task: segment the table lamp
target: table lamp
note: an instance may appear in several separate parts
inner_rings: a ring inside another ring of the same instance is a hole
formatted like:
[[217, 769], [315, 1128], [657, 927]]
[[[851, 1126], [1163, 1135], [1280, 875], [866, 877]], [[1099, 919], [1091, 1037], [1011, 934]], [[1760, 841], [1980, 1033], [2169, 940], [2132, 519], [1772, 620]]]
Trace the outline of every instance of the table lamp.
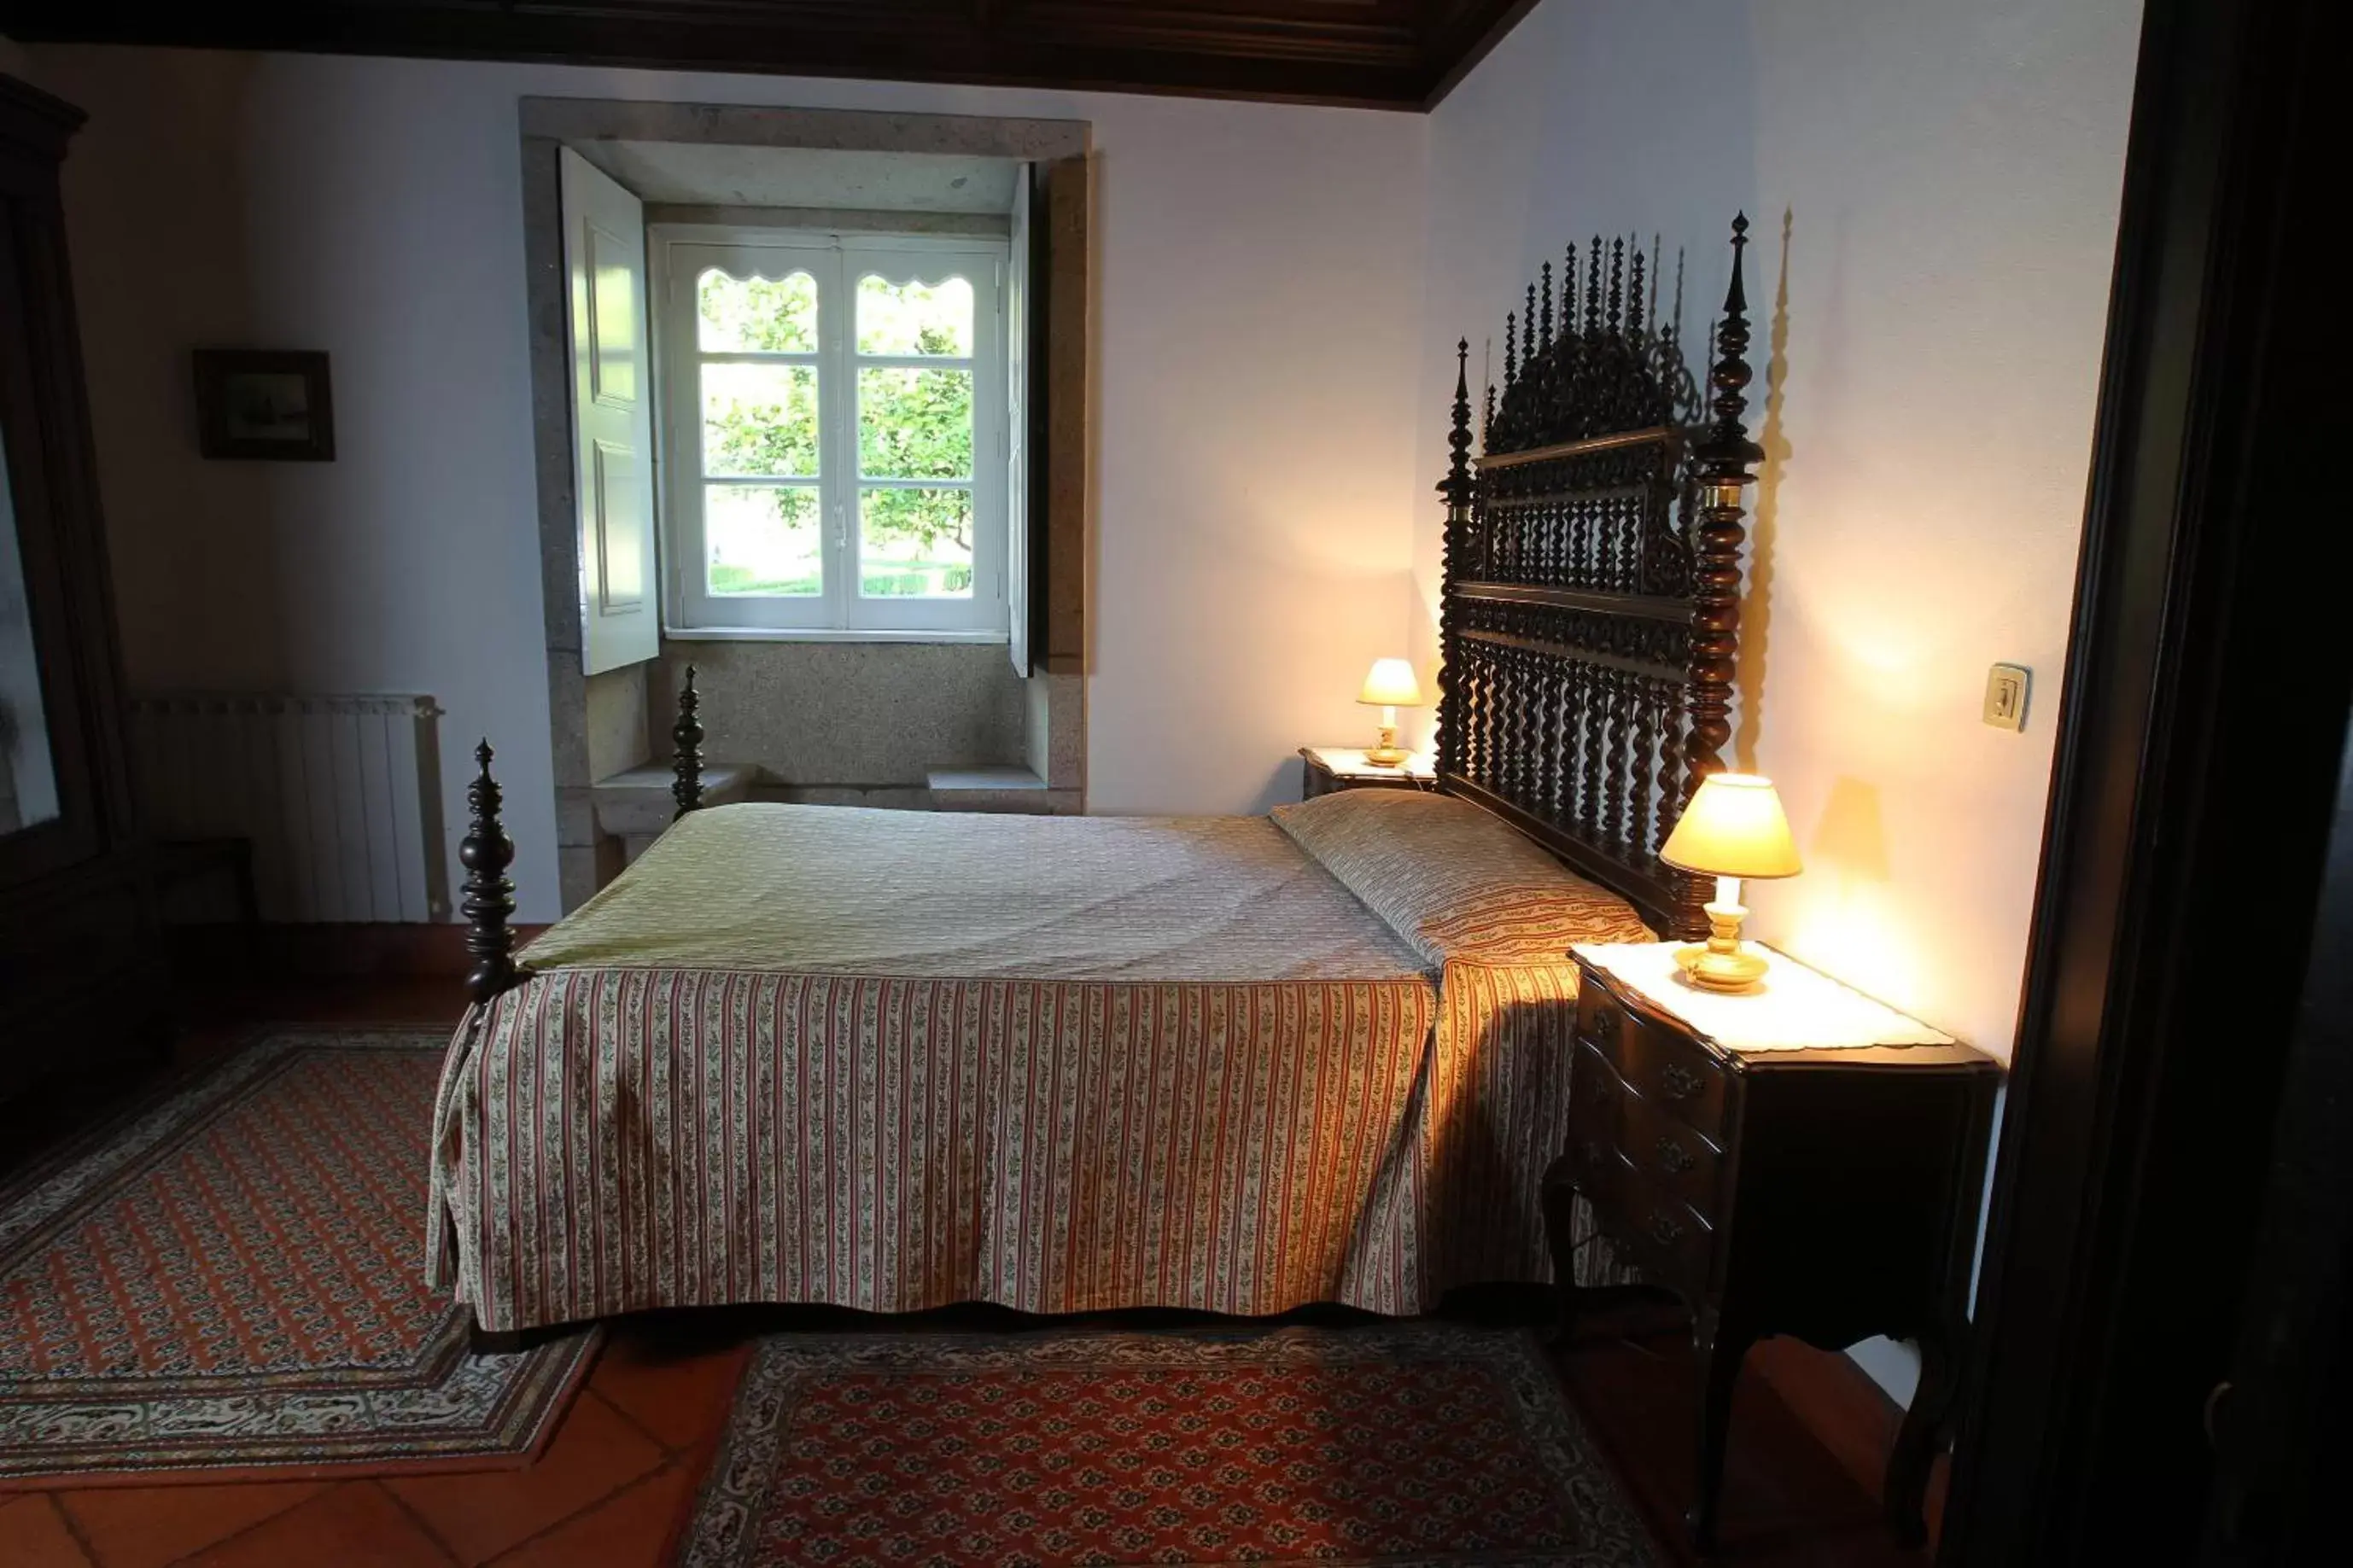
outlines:
[[1378, 767], [1397, 767], [1407, 762], [1410, 753], [1397, 745], [1397, 708], [1421, 705], [1423, 698], [1410, 662], [1403, 658], [1377, 658], [1366, 677], [1357, 700], [1362, 704], [1382, 708], [1379, 743], [1366, 752], [1366, 763]]
[[1660, 852], [1662, 860], [1677, 868], [1715, 877], [1715, 900], [1704, 907], [1712, 929], [1705, 944], [1689, 944], [1678, 950], [1675, 959], [1691, 983], [1711, 990], [1736, 992], [1748, 989], [1767, 972], [1767, 959], [1740, 950], [1740, 929], [1746, 911], [1740, 904], [1740, 882], [1743, 878], [1776, 879], [1796, 875], [1802, 868], [1782, 806], [1771, 781], [1759, 775], [1723, 773], [1705, 777]]

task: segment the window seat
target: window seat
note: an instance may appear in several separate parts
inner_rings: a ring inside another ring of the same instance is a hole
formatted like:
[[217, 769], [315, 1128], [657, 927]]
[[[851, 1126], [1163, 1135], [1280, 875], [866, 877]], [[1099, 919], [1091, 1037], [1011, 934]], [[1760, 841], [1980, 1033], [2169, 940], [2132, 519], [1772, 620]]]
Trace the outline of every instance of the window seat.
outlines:
[[1052, 789], [1036, 773], [1023, 767], [1003, 766], [996, 767], [934, 767], [926, 773], [933, 810], [974, 811], [1037, 815], [1077, 815], [1080, 791]]
[[[670, 763], [648, 763], [611, 775], [593, 785], [592, 804], [598, 833], [622, 840], [625, 865], [633, 861], [671, 824], [677, 806], [670, 792], [674, 778]], [[702, 772], [704, 805], [725, 805], [750, 799], [760, 770], [752, 763], [704, 763]]]

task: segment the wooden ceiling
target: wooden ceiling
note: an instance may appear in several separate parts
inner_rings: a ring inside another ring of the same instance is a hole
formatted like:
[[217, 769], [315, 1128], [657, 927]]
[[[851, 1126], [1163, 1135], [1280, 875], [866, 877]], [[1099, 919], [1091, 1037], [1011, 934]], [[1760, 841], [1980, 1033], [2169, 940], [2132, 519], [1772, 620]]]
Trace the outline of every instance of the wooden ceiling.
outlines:
[[193, 4], [188, 0], [12, 0], [0, 28], [21, 42], [132, 43], [522, 60], [1139, 90], [1415, 109], [1433, 103], [1535, 0], [297, 0], [269, 4]]

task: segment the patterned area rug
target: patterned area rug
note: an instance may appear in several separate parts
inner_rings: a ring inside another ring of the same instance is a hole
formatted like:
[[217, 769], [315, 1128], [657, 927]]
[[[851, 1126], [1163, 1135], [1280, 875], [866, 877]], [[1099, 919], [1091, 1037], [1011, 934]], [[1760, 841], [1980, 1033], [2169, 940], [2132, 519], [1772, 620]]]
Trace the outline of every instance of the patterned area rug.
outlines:
[[1619, 1568], [1654, 1562], [1647, 1532], [1563, 1399], [1536, 1344], [1527, 1334], [1409, 1322], [1376, 1328], [1155, 1334], [1057, 1331], [1015, 1336], [890, 1335], [777, 1337], [761, 1344], [745, 1375], [712, 1468], [677, 1535], [680, 1568], [742, 1568], [775, 1563], [850, 1564], [1514, 1564]]
[[281, 1031], [215, 1065], [0, 1189], [0, 1489], [70, 1473], [79, 1484], [151, 1483], [177, 1472], [216, 1481], [257, 1471], [277, 1479], [363, 1464], [372, 1470], [490, 1468], [529, 1458], [593, 1356], [587, 1333], [522, 1355], [476, 1358], [466, 1352], [467, 1315], [425, 1287], [421, 1243], [431, 1111], [445, 1036], [417, 1032]]

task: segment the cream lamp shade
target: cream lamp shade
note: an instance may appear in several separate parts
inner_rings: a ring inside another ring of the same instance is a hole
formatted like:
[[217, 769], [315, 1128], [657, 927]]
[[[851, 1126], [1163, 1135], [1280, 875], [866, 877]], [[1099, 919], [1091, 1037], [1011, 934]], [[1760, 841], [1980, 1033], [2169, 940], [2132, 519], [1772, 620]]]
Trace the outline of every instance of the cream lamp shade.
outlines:
[[1386, 658], [1376, 660], [1368, 672], [1357, 700], [1363, 705], [1387, 707], [1409, 707], [1421, 705], [1424, 700], [1410, 661], [1400, 658]]
[[1772, 782], [1759, 775], [1725, 773], [1707, 776], [1661, 849], [1661, 858], [1670, 865], [1685, 870], [1719, 877], [1776, 879], [1796, 875], [1803, 868], [1781, 804]]
[[1379, 707], [1383, 711], [1378, 743], [1365, 753], [1367, 763], [1379, 767], [1397, 767], [1407, 762], [1409, 753], [1398, 745], [1396, 708], [1421, 705], [1423, 698], [1410, 661], [1401, 658], [1377, 658], [1366, 676], [1357, 700], [1362, 704]]
[[1704, 907], [1712, 929], [1706, 942], [1679, 948], [1675, 958], [1689, 983], [1713, 991], [1737, 992], [1753, 989], [1769, 966], [1762, 954], [1741, 948], [1740, 929], [1746, 911], [1740, 902], [1741, 878], [1778, 879], [1797, 875], [1802, 868], [1784, 810], [1770, 781], [1758, 775], [1726, 773], [1705, 777], [1660, 852], [1662, 860], [1672, 867], [1716, 878], [1716, 898]]

